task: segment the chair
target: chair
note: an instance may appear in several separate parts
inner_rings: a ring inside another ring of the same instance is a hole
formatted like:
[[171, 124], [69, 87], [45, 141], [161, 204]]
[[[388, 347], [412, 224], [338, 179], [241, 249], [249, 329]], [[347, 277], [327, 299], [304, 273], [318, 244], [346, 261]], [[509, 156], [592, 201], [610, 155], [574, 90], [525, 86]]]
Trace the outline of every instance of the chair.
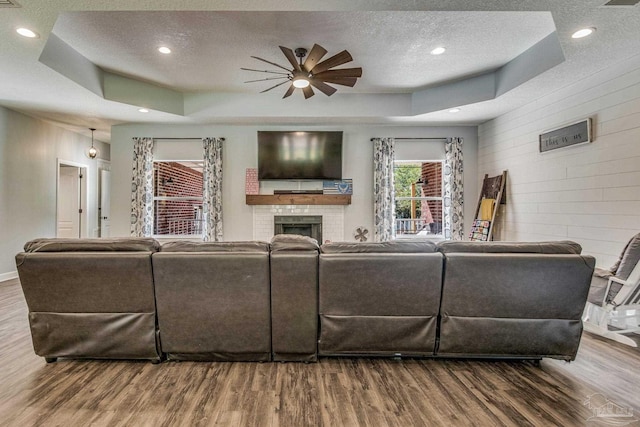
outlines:
[[638, 343], [625, 334], [640, 332], [640, 234], [636, 234], [628, 243], [616, 264], [610, 270], [596, 269], [593, 276], [588, 299], [583, 316], [584, 330], [633, 347], [637, 347]]

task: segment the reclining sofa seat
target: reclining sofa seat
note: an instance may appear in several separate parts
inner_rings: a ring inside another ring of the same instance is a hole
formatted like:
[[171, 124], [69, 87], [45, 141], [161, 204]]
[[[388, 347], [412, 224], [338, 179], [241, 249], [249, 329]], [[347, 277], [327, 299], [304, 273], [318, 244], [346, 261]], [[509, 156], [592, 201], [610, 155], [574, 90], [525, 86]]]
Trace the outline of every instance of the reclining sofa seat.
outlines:
[[285, 234], [275, 236], [271, 241], [271, 310], [272, 332], [272, 352], [274, 361], [298, 361], [311, 362], [317, 360], [318, 308], [318, 265], [319, 247], [316, 240], [305, 236]]
[[162, 350], [168, 359], [179, 360], [247, 361], [267, 361], [271, 359], [269, 244], [265, 242], [167, 242], [152, 258], [155, 281], [159, 331]]
[[24, 252], [15, 255], [18, 273], [29, 311], [29, 321], [35, 353], [50, 362], [55, 361], [58, 357], [124, 359], [147, 359], [157, 362], [160, 358], [156, 335], [156, 317], [151, 254], [159, 250], [159, 243], [153, 239], [143, 238], [113, 239], [38, 239], [25, 243]]
[[585, 305], [595, 261], [594, 257], [581, 255], [581, 246], [571, 241], [530, 243], [508, 242], [448, 242], [439, 242], [437, 249], [446, 256], [441, 308], [440, 338], [437, 352], [438, 356], [455, 357], [511, 358], [536, 359], [547, 357], [568, 360], [575, 359], [582, 331], [581, 316]]
[[319, 306], [320, 332], [318, 351], [320, 356], [352, 355], [419, 356], [434, 355], [437, 320], [441, 289], [443, 255], [435, 251], [435, 245], [429, 241], [395, 242], [380, 243], [332, 243], [322, 245], [319, 262]]

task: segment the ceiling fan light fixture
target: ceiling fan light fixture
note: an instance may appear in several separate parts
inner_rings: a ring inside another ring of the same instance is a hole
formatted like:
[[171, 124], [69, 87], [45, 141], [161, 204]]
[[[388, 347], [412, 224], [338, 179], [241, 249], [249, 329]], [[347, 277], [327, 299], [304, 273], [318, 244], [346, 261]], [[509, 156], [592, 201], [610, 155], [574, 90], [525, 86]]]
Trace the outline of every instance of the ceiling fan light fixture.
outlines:
[[163, 54], [170, 54], [172, 52], [171, 49], [165, 46], [162, 46], [158, 48], [158, 51]]
[[293, 86], [297, 88], [305, 88], [309, 86], [310, 84], [309, 80], [304, 76], [298, 75], [300, 76], [295, 76], [292, 81]]
[[438, 55], [442, 54], [447, 50], [443, 47], [438, 47], [434, 49], [430, 52], [433, 55]]
[[288, 88], [284, 94], [283, 98], [287, 98], [293, 94], [296, 89], [300, 89], [306, 100], [314, 95], [314, 88], [329, 97], [338, 90], [328, 83], [351, 87], [355, 85], [358, 78], [362, 77], [362, 67], [334, 69], [353, 60], [348, 51], [344, 50], [325, 60], [321, 60], [328, 51], [321, 46], [315, 43], [310, 51], [305, 48], [298, 48], [294, 50], [283, 46], [278, 46], [292, 68], [255, 56], [250, 57], [277, 68], [277, 70], [265, 70], [246, 68], [241, 68], [242, 70], [273, 74], [267, 78], [246, 81], [245, 83], [265, 81], [282, 81], [260, 92], [264, 93], [289, 83]]

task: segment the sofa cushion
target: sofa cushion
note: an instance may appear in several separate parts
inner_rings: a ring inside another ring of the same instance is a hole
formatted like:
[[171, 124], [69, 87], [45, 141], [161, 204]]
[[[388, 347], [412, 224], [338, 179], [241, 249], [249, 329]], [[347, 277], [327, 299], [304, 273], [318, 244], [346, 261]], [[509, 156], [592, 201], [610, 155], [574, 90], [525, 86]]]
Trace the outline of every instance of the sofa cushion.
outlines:
[[27, 242], [24, 246], [24, 252], [137, 252], [141, 251], [150, 252], [157, 252], [160, 247], [159, 242], [151, 238], [124, 238], [102, 239], [83, 239], [61, 238], [39, 238]]
[[312, 251], [316, 252], [320, 249], [317, 240], [307, 236], [291, 234], [278, 234], [273, 237], [271, 241], [271, 252], [288, 251]]
[[[224, 252], [216, 249], [233, 247], [232, 242], [215, 243], [194, 245], [210, 247], [214, 251], [176, 252], [162, 251], [153, 255], [153, 267], [159, 330], [161, 334], [161, 344], [163, 352], [168, 354], [168, 359], [199, 360], [247, 360], [264, 361], [269, 360], [271, 347], [270, 322], [270, 253], [261, 250]], [[264, 248], [268, 247], [267, 243], [262, 243]]]
[[478, 242], [456, 241], [442, 241], [437, 244], [437, 250], [442, 253], [507, 253], [529, 253], [552, 254], [580, 254], [582, 249], [580, 245], [571, 241], [535, 242]]
[[322, 253], [412, 253], [431, 253], [436, 252], [436, 245], [432, 241], [420, 240], [413, 240], [409, 241], [370, 242], [365, 243], [347, 242], [328, 243], [321, 246], [320, 249]]
[[161, 252], [262, 252], [269, 252], [269, 245], [267, 242], [255, 241], [221, 242], [204, 242], [182, 241], [171, 241], [163, 244], [160, 249]]

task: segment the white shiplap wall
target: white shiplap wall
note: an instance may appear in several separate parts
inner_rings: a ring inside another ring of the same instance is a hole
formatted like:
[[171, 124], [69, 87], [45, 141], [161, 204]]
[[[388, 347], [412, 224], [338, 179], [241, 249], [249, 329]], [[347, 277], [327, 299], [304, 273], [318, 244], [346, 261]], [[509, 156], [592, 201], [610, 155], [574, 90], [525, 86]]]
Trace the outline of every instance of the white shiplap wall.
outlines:
[[[613, 264], [629, 238], [640, 231], [640, 56], [637, 56], [543, 98], [537, 100], [484, 124], [479, 127], [478, 172], [480, 180], [487, 172], [491, 177], [508, 169], [507, 203], [501, 212], [497, 240], [530, 241], [570, 239], [582, 244], [584, 252], [595, 256], [599, 267], [608, 267]], [[588, 117], [593, 119], [595, 139], [593, 143], [559, 149], [542, 154], [538, 152], [538, 134]]]

